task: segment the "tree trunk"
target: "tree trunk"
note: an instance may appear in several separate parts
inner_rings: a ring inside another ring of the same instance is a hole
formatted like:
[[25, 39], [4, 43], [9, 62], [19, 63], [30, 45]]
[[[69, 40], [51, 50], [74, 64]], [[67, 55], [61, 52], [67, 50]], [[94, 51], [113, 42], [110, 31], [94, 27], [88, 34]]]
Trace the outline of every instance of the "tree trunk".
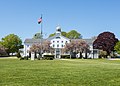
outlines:
[[70, 53], [70, 60], [71, 58], [71, 51]]
[[80, 58], [82, 58], [82, 52], [80, 52]]
[[87, 59], [87, 49], [85, 49], [85, 59]]

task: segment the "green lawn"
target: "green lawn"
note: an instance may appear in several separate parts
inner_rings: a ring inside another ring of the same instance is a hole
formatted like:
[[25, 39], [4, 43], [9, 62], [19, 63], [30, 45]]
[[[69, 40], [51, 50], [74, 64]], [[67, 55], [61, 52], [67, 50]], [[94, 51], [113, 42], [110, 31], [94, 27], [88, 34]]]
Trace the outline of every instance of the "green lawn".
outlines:
[[120, 61], [101, 60], [95, 60], [91, 59], [87, 60], [83, 59], [67, 60], [37, 60], [33, 61], [29, 60], [8, 59], [0, 59], [0, 86], [120, 86]]

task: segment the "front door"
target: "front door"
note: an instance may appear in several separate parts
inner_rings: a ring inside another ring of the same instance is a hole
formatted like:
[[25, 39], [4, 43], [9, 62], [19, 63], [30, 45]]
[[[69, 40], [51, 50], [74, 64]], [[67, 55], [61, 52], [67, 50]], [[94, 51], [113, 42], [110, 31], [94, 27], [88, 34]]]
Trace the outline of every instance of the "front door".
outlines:
[[60, 53], [61, 53], [59, 48], [57, 48], [56, 51], [56, 58], [59, 58], [60, 60]]

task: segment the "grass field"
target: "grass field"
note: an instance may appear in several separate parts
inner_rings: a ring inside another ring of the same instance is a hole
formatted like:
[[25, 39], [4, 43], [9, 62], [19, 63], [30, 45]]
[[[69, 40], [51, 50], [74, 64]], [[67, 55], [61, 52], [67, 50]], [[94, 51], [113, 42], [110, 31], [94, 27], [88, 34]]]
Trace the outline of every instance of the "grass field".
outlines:
[[37, 60], [33, 61], [27, 60], [9, 59], [5, 59], [4, 58], [0, 59], [0, 86], [120, 86], [120, 61], [102, 60], [92, 60], [79, 59], [67, 60]]

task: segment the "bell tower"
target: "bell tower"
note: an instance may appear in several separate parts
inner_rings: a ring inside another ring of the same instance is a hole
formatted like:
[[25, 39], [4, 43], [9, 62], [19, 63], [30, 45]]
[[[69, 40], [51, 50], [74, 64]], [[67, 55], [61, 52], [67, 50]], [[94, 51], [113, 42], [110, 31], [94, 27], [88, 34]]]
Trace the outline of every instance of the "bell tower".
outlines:
[[62, 27], [58, 26], [56, 28], [56, 35], [59, 36], [61, 35], [61, 28]]

